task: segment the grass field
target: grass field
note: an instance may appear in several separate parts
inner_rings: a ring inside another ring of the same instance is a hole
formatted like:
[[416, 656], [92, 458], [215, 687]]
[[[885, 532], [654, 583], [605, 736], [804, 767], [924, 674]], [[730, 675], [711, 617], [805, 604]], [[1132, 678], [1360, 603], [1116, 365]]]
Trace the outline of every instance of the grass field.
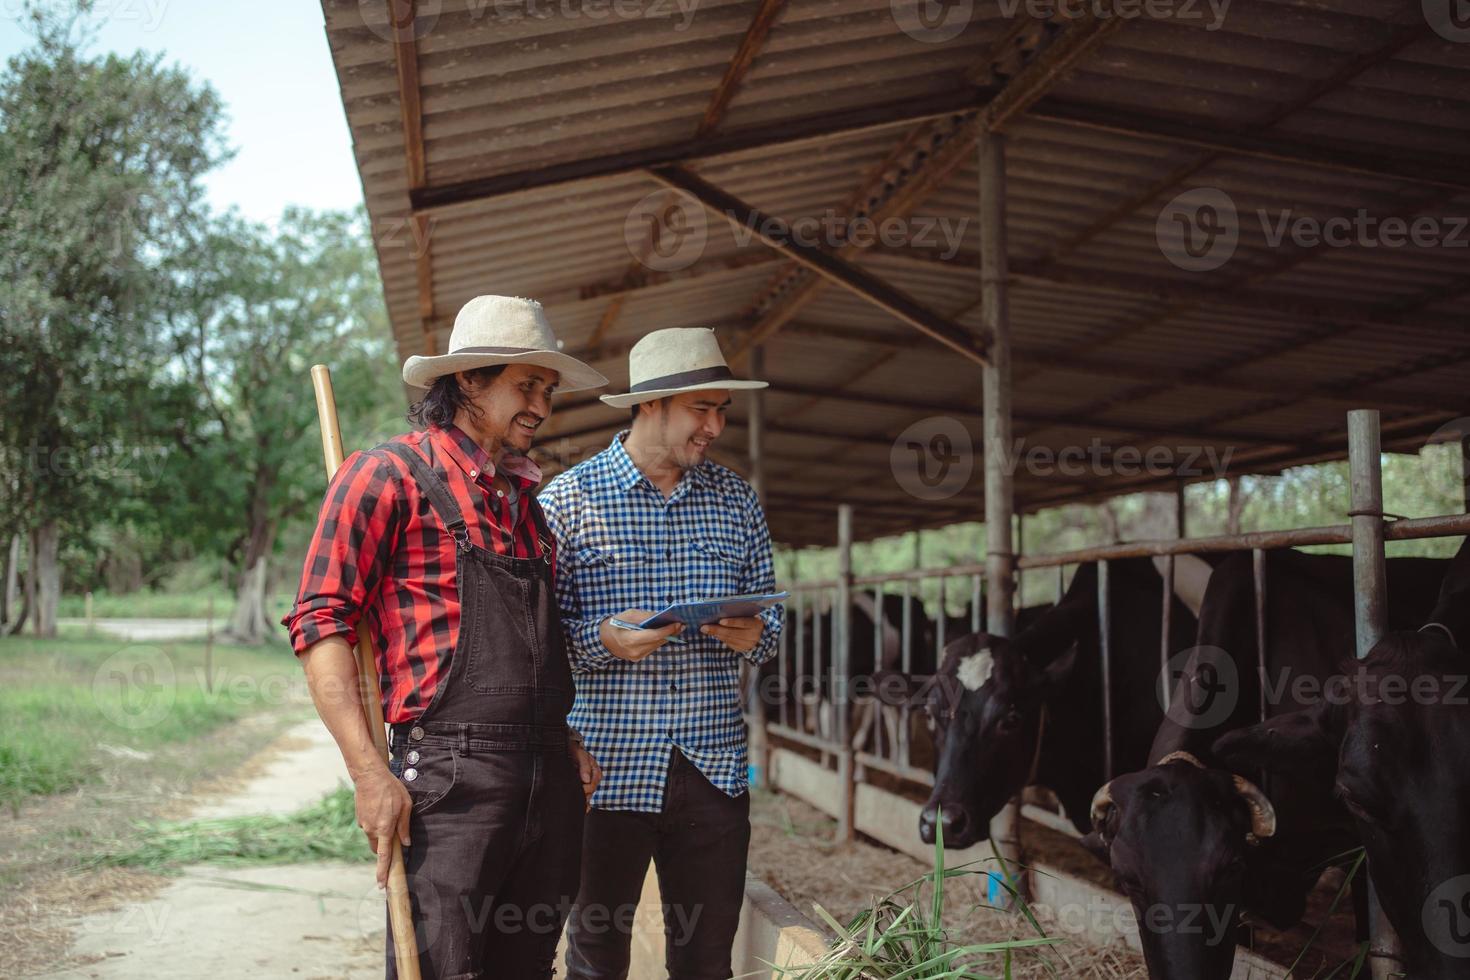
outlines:
[[[173, 591], [159, 592], [148, 590], [116, 595], [100, 592], [93, 593], [93, 615], [99, 618], [174, 618], [205, 619], [212, 612], [215, 619], [224, 622], [234, 613], [235, 595], [223, 589], [186, 592]], [[58, 600], [58, 616], [62, 618], [83, 618], [86, 614], [85, 596], [80, 594], [65, 594]], [[283, 593], [266, 596], [267, 614], [275, 622], [288, 611], [294, 597]]]
[[51, 641], [19, 636], [0, 639], [0, 803], [12, 809], [27, 798], [66, 791], [95, 779], [109, 764], [144, 757], [159, 746], [184, 742], [253, 711], [288, 702], [304, 692], [302, 672], [284, 643], [263, 648], [214, 645], [211, 670], [206, 677], [204, 643], [133, 643], [117, 640], [65, 636]]

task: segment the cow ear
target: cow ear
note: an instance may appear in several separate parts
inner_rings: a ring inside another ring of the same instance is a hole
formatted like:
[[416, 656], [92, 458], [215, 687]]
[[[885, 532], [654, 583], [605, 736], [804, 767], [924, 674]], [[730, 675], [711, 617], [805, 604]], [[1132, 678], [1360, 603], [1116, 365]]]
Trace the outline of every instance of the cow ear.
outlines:
[[1078, 645], [1073, 643], [1066, 652], [1049, 663], [1043, 670], [1043, 682], [1045, 687], [1049, 689], [1060, 687], [1069, 679], [1077, 661], [1078, 655]]
[[1237, 772], [1259, 769], [1296, 773], [1336, 769], [1341, 736], [1335, 735], [1330, 705], [1324, 704], [1272, 718], [1261, 723], [1223, 735], [1213, 744], [1213, 755], [1225, 766]]

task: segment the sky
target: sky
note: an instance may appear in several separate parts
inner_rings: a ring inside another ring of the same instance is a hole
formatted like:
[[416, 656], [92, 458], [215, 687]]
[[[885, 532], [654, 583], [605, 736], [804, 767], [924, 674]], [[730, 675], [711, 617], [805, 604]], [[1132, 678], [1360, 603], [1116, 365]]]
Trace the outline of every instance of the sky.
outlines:
[[[210, 82], [222, 99], [227, 115], [225, 132], [236, 157], [207, 176], [204, 183], [211, 205], [222, 210], [234, 205], [251, 220], [272, 221], [291, 203], [319, 209], [355, 207], [363, 198], [319, 5], [311, 0], [269, 0], [245, 5], [227, 0], [97, 0], [94, 21], [99, 24], [92, 50], [129, 54], [138, 50], [164, 53], [166, 62], [183, 66], [196, 80]], [[0, 0], [0, 59], [7, 61], [31, 43], [19, 15], [22, 0]]]

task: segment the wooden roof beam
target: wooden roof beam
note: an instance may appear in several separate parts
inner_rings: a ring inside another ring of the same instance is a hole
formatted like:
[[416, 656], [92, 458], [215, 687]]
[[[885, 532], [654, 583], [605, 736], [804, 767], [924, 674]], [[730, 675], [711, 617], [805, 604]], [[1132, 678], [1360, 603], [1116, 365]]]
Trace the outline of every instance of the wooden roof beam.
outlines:
[[732, 58], [704, 113], [696, 132], [696, 138], [702, 139], [712, 134], [722, 122], [729, 105], [743, 82], [775, 22], [785, 5], [785, 0], [761, 0], [735, 54]]
[[837, 284], [960, 355], [978, 364], [985, 364], [984, 345], [970, 333], [925, 307], [911, 296], [830, 253], [769, 233], [770, 219], [756, 208], [681, 168], [667, 167], [649, 171], [656, 180], [689, 195], [709, 211], [739, 227], [751, 229], [764, 243], [822, 279]]

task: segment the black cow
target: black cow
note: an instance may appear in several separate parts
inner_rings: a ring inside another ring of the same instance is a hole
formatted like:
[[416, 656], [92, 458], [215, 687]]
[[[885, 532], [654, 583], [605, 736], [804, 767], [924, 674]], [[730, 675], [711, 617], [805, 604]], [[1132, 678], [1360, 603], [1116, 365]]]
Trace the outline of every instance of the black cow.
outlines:
[[1369, 866], [1382, 907], [1400, 937], [1407, 975], [1415, 980], [1445, 980], [1470, 974], [1470, 685], [1470, 545], [1466, 543], [1455, 558], [1423, 630], [1387, 633], [1361, 664], [1344, 659], [1338, 693], [1306, 709], [1227, 735], [1215, 744], [1219, 760], [1241, 768], [1263, 766], [1288, 780], [1326, 783], [1344, 805], [1367, 852]]
[[[1138, 919], [1145, 958], [1154, 980], [1222, 980], [1232, 973], [1237, 918], [1247, 908], [1282, 929], [1298, 921], [1324, 862], [1354, 845], [1352, 827], [1332, 798], [1330, 779], [1273, 780], [1265, 790], [1215, 757], [1211, 745], [1223, 734], [1259, 720], [1263, 688], [1258, 670], [1253, 567], [1250, 554], [1236, 554], [1215, 568], [1201, 610], [1198, 639], [1148, 757], [1153, 767], [1119, 777], [1098, 791], [1092, 807], [1095, 829], [1083, 843], [1111, 866], [1117, 886], [1129, 897]], [[1298, 678], [1321, 682], [1333, 673], [1341, 649], [1352, 649], [1353, 593], [1351, 559], [1280, 551], [1266, 558], [1267, 714], [1284, 714], [1305, 690]], [[1428, 559], [1399, 559], [1389, 562], [1389, 610], [1395, 623], [1422, 623], [1445, 563]]]
[[[930, 699], [930, 709], [943, 729], [935, 785], [920, 818], [920, 836], [932, 844], [941, 819], [945, 846], [964, 847], [988, 838], [990, 820], [1029, 783], [1052, 789], [1078, 830], [1087, 831], [1091, 795], [1105, 780], [1097, 565], [1081, 564], [1061, 601], [1023, 627], [1009, 640], [982, 633], [961, 638], [947, 646], [945, 662]], [[1162, 713], [1155, 691], [1159, 660], [1162, 579], [1149, 559], [1127, 559], [1110, 562], [1114, 765], [1130, 767], [1142, 764]], [[1189, 645], [1196, 627], [1193, 612], [1175, 597], [1171, 617], [1171, 647], [1179, 650]]]

